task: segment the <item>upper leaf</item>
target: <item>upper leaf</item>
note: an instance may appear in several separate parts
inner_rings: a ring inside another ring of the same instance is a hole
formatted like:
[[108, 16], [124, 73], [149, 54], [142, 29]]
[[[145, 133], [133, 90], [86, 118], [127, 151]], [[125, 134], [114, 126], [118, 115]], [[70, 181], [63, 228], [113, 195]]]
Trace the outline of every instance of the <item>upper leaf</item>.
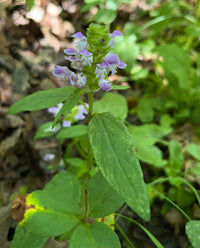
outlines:
[[9, 109], [8, 113], [11, 114], [15, 114], [24, 111], [34, 111], [43, 109], [55, 106], [59, 103], [63, 102], [65, 100], [75, 91], [75, 87], [65, 87], [63, 88], [51, 89], [43, 91], [39, 91], [35, 93], [25, 97], [20, 100], [12, 105]]
[[149, 221], [150, 213], [149, 204], [146, 187], [143, 178], [142, 171], [140, 167], [139, 162], [133, 150], [133, 146], [129, 135], [127, 129], [123, 123], [108, 113], [102, 113], [104, 114], [95, 115], [91, 120], [89, 124], [89, 137], [96, 161], [97, 164], [101, 171], [103, 175], [111, 185], [122, 197], [133, 210], [144, 219]]
[[124, 202], [124, 201], [105, 179], [99, 171], [88, 183], [86, 187], [88, 190], [89, 213], [89, 216], [97, 218], [106, 216], [114, 212], [120, 208]]
[[128, 108], [127, 104], [126, 99], [125, 97], [119, 94], [115, 93], [105, 93], [102, 99], [94, 103], [94, 112], [99, 113], [108, 112], [112, 113], [115, 117], [117, 117], [123, 120], [125, 120], [127, 116], [128, 112]]

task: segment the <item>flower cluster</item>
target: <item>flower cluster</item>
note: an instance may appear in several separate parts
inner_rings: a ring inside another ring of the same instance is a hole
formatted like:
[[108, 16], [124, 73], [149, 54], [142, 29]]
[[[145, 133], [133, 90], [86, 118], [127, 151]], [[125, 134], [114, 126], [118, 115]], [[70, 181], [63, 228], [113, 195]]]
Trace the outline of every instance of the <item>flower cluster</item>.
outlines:
[[[70, 114], [68, 114], [67, 118], [63, 120], [62, 125], [63, 127], [67, 127], [71, 126], [71, 124], [78, 121], [79, 120], [83, 120], [88, 113], [85, 107], [81, 104], [82, 105], [78, 105], [73, 108]], [[60, 102], [57, 106], [49, 108], [48, 111], [48, 112], [53, 114], [54, 116], [55, 117], [58, 113], [62, 107], [63, 104], [61, 103]], [[86, 105], [84, 106], [89, 107], [87, 103], [84, 104]]]
[[53, 70], [53, 75], [60, 77], [64, 79], [68, 79], [71, 85], [76, 87], [83, 88], [88, 88], [91, 90], [98, 90], [99, 88], [104, 91], [108, 91], [112, 89], [112, 83], [108, 79], [109, 74], [113, 75], [116, 73], [116, 69], [118, 68], [122, 69], [126, 67], [126, 64], [119, 59], [118, 55], [114, 54], [111, 50], [116, 44], [115, 39], [116, 36], [122, 36], [121, 32], [117, 30], [110, 34], [107, 30], [103, 32], [99, 33], [97, 38], [94, 29], [97, 28], [103, 29], [103, 27], [94, 23], [93, 26], [89, 27], [88, 36], [84, 36], [80, 31], [71, 36], [77, 39], [75, 44], [77, 49], [69, 48], [64, 50], [65, 55], [66, 53], [65, 59], [71, 61], [71, 67], [77, 71], [76, 73], [70, 70], [66, 67], [58, 66]]

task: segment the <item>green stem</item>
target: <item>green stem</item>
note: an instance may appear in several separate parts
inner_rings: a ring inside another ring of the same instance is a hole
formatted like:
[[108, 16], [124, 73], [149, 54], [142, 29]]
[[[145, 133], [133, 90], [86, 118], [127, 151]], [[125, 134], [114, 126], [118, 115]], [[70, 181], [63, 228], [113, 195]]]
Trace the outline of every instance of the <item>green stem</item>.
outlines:
[[88, 205], [88, 191], [89, 190], [85, 189], [85, 207], [84, 216], [84, 220], [87, 221], [88, 214], [89, 210]]
[[[89, 92], [88, 95], [89, 110], [88, 114], [89, 118], [89, 122], [91, 120], [93, 113], [93, 100], [94, 94], [93, 92]], [[93, 165], [93, 154], [91, 144], [89, 143], [88, 153], [87, 160], [87, 165], [89, 170], [91, 170]]]
[[130, 247], [135, 248], [135, 247], [131, 242], [125, 233], [117, 223], [115, 223], [115, 225], [117, 228], [121, 233], [127, 242], [130, 246]]

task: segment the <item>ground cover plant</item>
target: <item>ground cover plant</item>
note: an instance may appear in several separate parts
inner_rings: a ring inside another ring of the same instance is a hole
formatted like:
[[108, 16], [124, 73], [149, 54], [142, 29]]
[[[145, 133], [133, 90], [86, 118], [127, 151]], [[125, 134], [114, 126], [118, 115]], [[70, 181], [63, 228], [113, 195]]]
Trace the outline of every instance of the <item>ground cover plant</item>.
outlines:
[[[133, 225], [144, 232], [150, 243], [147, 247], [172, 247], [151, 229], [155, 205], [160, 205], [159, 211], [169, 222], [182, 225], [186, 241], [180, 247], [200, 247], [200, 228], [199, 213], [200, 199], [199, 192], [200, 160], [199, 129], [200, 117], [199, 48], [198, 33], [200, 3], [190, 4], [184, 1], [166, 1], [153, 8], [151, 12], [144, 12], [133, 22], [129, 20], [122, 26], [116, 25], [119, 2], [113, 10], [112, 25], [108, 25], [109, 21], [101, 12], [109, 13], [113, 1], [85, 1], [86, 5], [80, 11], [85, 14], [91, 6], [96, 6], [100, 9], [93, 18], [97, 23], [87, 24], [86, 30], [74, 33], [71, 38], [75, 39], [75, 48], [68, 47], [64, 50], [65, 62], [53, 68], [53, 76], [65, 82], [65, 87], [40, 91], [21, 99], [10, 107], [8, 113], [15, 114], [25, 111], [35, 111], [46, 109], [52, 116], [53, 120], [41, 125], [35, 134], [34, 140], [54, 138], [64, 147], [63, 158], [55, 165], [50, 162], [55, 155], [46, 153], [43, 159], [51, 164], [45, 170], [51, 174], [55, 174], [43, 188], [24, 195], [27, 191], [22, 189], [22, 194], [15, 196], [11, 214], [18, 223], [10, 248], [25, 247], [44, 247], [52, 236], [58, 243], [64, 240], [64, 247], [139, 247], [130, 233]], [[117, 71], [122, 75], [118, 81], [112, 81]], [[186, 141], [183, 132], [190, 132], [191, 139]], [[154, 6], [156, 1], [148, 1], [148, 7]]]

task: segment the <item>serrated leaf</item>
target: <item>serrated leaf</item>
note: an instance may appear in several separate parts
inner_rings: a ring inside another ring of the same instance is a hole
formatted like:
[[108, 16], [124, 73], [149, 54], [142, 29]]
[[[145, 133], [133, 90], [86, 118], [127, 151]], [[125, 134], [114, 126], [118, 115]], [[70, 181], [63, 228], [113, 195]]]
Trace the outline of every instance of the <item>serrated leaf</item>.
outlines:
[[20, 100], [12, 105], [9, 109], [8, 113], [11, 114], [15, 114], [24, 111], [34, 111], [43, 109], [55, 106], [59, 103], [63, 102], [65, 100], [75, 91], [75, 87], [65, 87], [63, 88], [51, 89], [43, 91], [39, 91], [35, 93], [25, 97]]
[[24, 228], [18, 225], [15, 230], [14, 238], [13, 239], [11, 243], [10, 248], [40, 248], [44, 247], [45, 244], [48, 238], [49, 237], [47, 237], [26, 232]]
[[145, 220], [149, 220], [150, 214], [149, 203], [147, 193], [146, 186], [143, 179], [142, 171], [140, 167], [139, 162], [133, 150], [133, 146], [127, 129], [123, 123], [112, 115], [108, 113], [102, 113], [94, 116], [91, 120], [89, 124], [89, 137], [90, 141], [97, 165], [104, 176], [110, 184], [119, 194], [126, 202], [138, 215]]
[[94, 112], [99, 113], [109, 112], [113, 114], [114, 116], [124, 120], [126, 119], [128, 113], [128, 109], [127, 102], [125, 97], [119, 94], [115, 93], [106, 93], [101, 100], [95, 102], [94, 105]]
[[110, 185], [102, 175], [99, 171], [92, 179], [90, 179], [86, 186], [88, 192], [89, 212], [89, 216], [92, 217], [97, 218], [104, 217], [116, 211], [123, 205], [124, 201], [119, 195]]
[[102, 223], [94, 223], [88, 226], [84, 225], [79, 225], [73, 233], [70, 240], [69, 248], [121, 248], [120, 243], [118, 237], [115, 232], [111, 230], [108, 226]]
[[65, 139], [78, 137], [83, 135], [87, 134], [88, 130], [88, 127], [85, 125], [83, 125], [79, 124], [81, 125], [76, 125], [69, 127], [64, 128], [56, 135], [56, 139], [62, 140]]
[[53, 123], [53, 127], [55, 126], [57, 121], [58, 121], [61, 116], [66, 116], [70, 111], [73, 107], [75, 107], [84, 91], [81, 89], [77, 89], [71, 93], [68, 97], [67, 99], [63, 104], [60, 110], [56, 116]]
[[194, 248], [199, 248], [200, 246], [200, 234], [199, 236], [200, 230], [200, 221], [198, 220], [192, 220], [186, 223], [186, 228], [185, 226], [187, 236], [193, 247]]

